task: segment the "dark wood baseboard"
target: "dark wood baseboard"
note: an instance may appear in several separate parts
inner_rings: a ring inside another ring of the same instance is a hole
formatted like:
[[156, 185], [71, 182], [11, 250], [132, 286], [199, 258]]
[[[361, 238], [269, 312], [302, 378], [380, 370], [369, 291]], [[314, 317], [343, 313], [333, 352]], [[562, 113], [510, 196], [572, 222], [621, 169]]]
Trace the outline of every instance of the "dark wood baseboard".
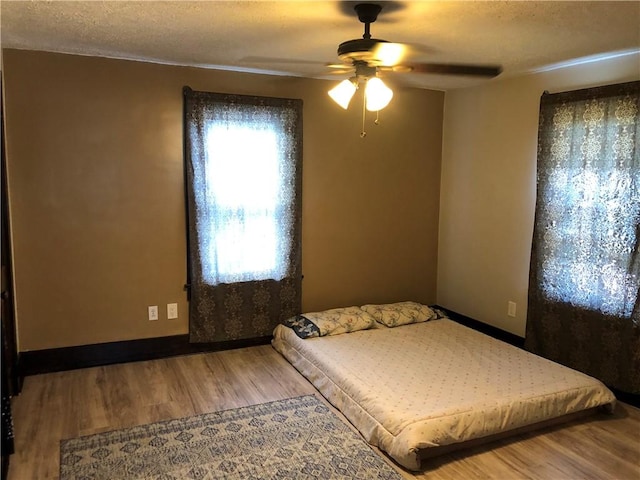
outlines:
[[32, 375], [136, 361], [150, 360], [174, 356], [206, 352], [226, 350], [268, 344], [272, 337], [268, 336], [251, 339], [209, 343], [189, 343], [189, 334], [181, 335], [78, 346], [41, 350], [21, 352], [18, 361], [19, 373], [22, 378]]
[[435, 307], [447, 313], [448, 317], [453, 320], [466, 326], [497, 339], [518, 347], [520, 348], [524, 348], [524, 338], [501, 329], [466, 316], [437, 305]]
[[619, 401], [635, 406], [636, 408], [640, 408], [640, 394], [635, 394], [626, 392], [610, 387], [609, 387]]

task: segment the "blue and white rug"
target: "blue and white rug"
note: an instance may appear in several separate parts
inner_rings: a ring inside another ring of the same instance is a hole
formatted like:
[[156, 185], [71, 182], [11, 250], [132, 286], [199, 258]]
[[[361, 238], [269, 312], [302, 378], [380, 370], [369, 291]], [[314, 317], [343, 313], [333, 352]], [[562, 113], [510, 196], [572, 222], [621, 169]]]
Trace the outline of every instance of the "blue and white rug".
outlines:
[[62, 441], [60, 453], [60, 480], [101, 479], [152, 479], [156, 480], [213, 479], [324, 479], [403, 479], [400, 475], [357, 434], [341, 421], [328, 407], [312, 394], [268, 403], [162, 422]]

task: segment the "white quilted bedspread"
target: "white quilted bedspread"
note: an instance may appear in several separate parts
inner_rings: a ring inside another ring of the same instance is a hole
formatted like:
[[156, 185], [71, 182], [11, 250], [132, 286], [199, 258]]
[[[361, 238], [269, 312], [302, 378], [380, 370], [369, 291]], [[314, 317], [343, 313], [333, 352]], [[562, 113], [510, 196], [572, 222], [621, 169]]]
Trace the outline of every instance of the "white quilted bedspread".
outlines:
[[442, 319], [392, 328], [381, 328], [325, 337], [301, 339], [289, 328], [279, 325], [274, 332], [273, 346], [313, 383], [316, 388], [349, 419], [369, 442], [390, 454], [398, 463], [412, 470], [420, 469], [417, 449], [441, 446], [486, 436], [589, 408], [615, 402], [615, 397], [602, 383], [588, 376], [499, 341], [447, 319]]

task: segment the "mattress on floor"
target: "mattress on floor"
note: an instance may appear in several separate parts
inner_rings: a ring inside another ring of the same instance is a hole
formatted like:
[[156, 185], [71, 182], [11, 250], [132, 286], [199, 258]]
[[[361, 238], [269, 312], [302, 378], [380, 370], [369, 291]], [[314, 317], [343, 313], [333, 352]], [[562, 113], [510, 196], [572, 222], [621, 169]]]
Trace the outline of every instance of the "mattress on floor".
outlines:
[[275, 329], [272, 345], [334, 405], [340, 410], [371, 444], [386, 452], [401, 465], [412, 470], [420, 469], [420, 450], [448, 445], [488, 436], [602, 405], [614, 404], [616, 398], [602, 383], [591, 377], [490, 337], [446, 318], [391, 328], [383, 327], [332, 336], [301, 339], [290, 328], [280, 325]]

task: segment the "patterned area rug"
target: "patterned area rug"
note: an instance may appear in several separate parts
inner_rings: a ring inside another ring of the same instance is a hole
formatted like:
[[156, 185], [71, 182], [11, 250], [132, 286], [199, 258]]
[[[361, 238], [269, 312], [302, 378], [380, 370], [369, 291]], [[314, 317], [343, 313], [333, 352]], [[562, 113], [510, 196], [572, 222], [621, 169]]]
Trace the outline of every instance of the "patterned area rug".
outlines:
[[99, 479], [152, 479], [156, 480], [213, 479], [403, 479], [400, 475], [369, 447], [367, 443], [347, 426], [315, 396], [309, 395], [289, 399], [98, 434], [62, 441], [60, 457], [60, 480]]

